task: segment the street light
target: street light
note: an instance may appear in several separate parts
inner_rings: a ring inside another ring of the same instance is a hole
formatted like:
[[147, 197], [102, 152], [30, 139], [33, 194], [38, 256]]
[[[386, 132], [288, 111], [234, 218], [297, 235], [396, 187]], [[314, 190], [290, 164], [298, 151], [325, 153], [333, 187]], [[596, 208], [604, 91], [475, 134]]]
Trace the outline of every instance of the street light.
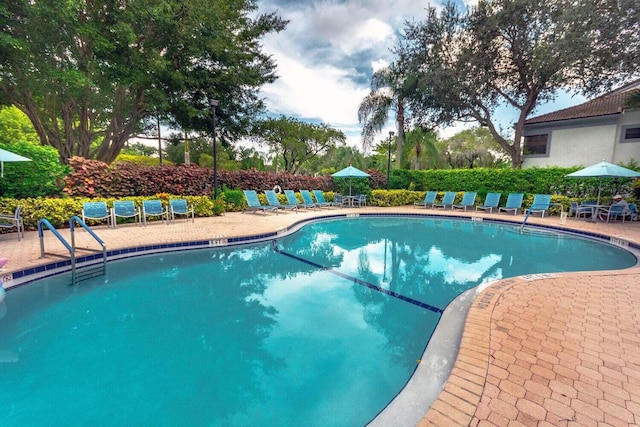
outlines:
[[216, 135], [216, 108], [219, 104], [219, 101], [214, 99], [209, 99], [209, 103], [212, 111], [212, 123], [213, 145], [213, 188], [214, 200], [217, 200], [217, 158]]
[[389, 190], [389, 180], [390, 174], [391, 154], [391, 142], [393, 138], [394, 134], [394, 131], [389, 131], [388, 149], [387, 170], [387, 176], [386, 189]]

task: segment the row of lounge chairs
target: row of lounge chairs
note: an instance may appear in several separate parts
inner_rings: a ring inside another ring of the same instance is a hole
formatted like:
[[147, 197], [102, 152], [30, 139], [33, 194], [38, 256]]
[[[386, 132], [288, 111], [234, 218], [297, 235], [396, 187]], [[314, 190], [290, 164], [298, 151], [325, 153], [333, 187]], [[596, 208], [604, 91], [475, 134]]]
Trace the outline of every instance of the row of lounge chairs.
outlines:
[[108, 208], [106, 202], [84, 202], [81, 215], [84, 222], [88, 220], [97, 221], [105, 220], [110, 227], [115, 227], [117, 223], [117, 218], [133, 219], [135, 223], [139, 224], [146, 225], [148, 219], [152, 219], [157, 218], [168, 224], [175, 223], [176, 217], [184, 216], [194, 222], [194, 209], [192, 205], [188, 205], [186, 199], [170, 199], [168, 206], [164, 206], [159, 198], [152, 200], [144, 200], [141, 207], [137, 207], [133, 201], [114, 201], [112, 207]]
[[[282, 203], [279, 199], [277, 193], [273, 190], [264, 190], [268, 205], [263, 205], [260, 201], [256, 190], [243, 190], [247, 204], [247, 208], [243, 211], [251, 211], [256, 212], [260, 211], [264, 213], [272, 211], [278, 214], [278, 210], [297, 210], [302, 208], [308, 209], [340, 207], [346, 204], [347, 199], [343, 199], [340, 195], [336, 195], [335, 201], [327, 201], [324, 197], [322, 190], [313, 190], [313, 194], [308, 190], [300, 190], [302, 201], [299, 200], [293, 190], [284, 190], [284, 194], [286, 198], [286, 203]], [[357, 198], [359, 205], [366, 204], [366, 197], [362, 195]]]
[[[450, 191], [445, 192], [441, 201], [436, 202], [438, 191], [428, 191], [423, 201], [415, 203], [416, 206], [421, 206], [435, 209], [440, 208], [444, 209], [451, 208], [452, 210], [461, 209], [465, 211], [469, 208], [475, 207], [475, 211], [487, 211], [491, 214], [495, 208], [499, 214], [501, 212], [511, 213], [517, 215], [522, 209], [524, 193], [510, 193], [504, 206], [500, 206], [501, 193], [493, 192], [487, 194], [483, 205], [475, 206], [475, 201], [477, 196], [477, 192], [465, 192], [460, 203], [455, 203], [456, 192]], [[532, 204], [524, 213], [540, 213], [543, 217], [550, 207], [551, 203], [551, 195], [536, 194]]]

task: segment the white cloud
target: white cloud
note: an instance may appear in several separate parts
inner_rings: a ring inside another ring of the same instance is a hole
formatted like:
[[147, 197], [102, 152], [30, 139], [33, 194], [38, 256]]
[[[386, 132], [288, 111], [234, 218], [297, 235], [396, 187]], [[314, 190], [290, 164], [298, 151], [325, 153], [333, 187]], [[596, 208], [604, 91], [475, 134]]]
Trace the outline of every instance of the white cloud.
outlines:
[[[260, 12], [276, 12], [289, 22], [286, 30], [278, 34], [271, 34], [264, 39], [264, 51], [272, 56], [278, 65], [277, 73], [280, 77], [275, 83], [265, 86], [262, 91], [269, 112], [311, 121], [321, 121], [341, 130], [346, 134], [348, 145], [361, 148], [360, 132], [362, 127], [358, 124], [357, 111], [360, 103], [369, 92], [370, 78], [373, 72], [388, 65], [395, 59], [391, 51], [406, 21], [419, 21], [424, 20], [427, 4], [413, 0], [345, 0], [308, 0], [304, 1], [280, 0], [266, 0], [261, 2]], [[539, 107], [537, 114], [577, 104], [581, 101], [562, 93], [555, 102]], [[508, 131], [515, 119], [512, 110], [502, 109], [497, 112], [501, 126]], [[475, 124], [459, 123], [445, 129], [439, 129], [439, 135], [446, 138]], [[392, 111], [389, 121], [376, 140], [381, 141], [388, 137], [389, 131], [395, 131]], [[476, 4], [478, 0], [459, 0], [466, 5]]]
[[263, 93], [266, 97], [266, 101], [273, 113], [309, 118], [314, 118], [337, 127], [353, 126], [357, 121], [357, 108], [369, 89], [356, 86], [350, 79], [349, 70], [338, 68], [329, 64], [320, 65], [315, 67], [307, 66], [302, 62], [280, 54], [275, 54], [281, 77], [275, 83], [265, 86]]

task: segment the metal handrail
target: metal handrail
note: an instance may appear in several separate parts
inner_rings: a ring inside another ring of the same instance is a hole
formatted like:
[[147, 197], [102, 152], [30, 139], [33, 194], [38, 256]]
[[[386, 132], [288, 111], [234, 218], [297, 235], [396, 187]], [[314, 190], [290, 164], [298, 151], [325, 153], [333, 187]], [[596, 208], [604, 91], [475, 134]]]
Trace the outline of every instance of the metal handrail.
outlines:
[[106, 273], [107, 250], [104, 241], [98, 237], [92, 229], [81, 219], [77, 216], [72, 216], [69, 221], [71, 237], [71, 245], [65, 239], [47, 219], [43, 218], [38, 221], [38, 233], [40, 241], [40, 258], [44, 258], [45, 255], [62, 256], [58, 254], [50, 253], [45, 252], [44, 245], [44, 227], [48, 228], [54, 235], [65, 247], [69, 251], [71, 264], [72, 279], [72, 283], [76, 284], [76, 257], [75, 253], [76, 249], [75, 242], [75, 225], [76, 223], [83, 227], [101, 246], [101, 250], [89, 249], [84, 249], [86, 250], [96, 252], [102, 252], [103, 256], [102, 268], [104, 273]]
[[[527, 220], [531, 214], [534, 209], [538, 206], [542, 207], [548, 205], [546, 204], [542, 205], [533, 205], [527, 209], [527, 212], [523, 221], [520, 228], [520, 232], [522, 233]], [[561, 208], [561, 219], [562, 217], [563, 209], [563, 205], [560, 203], [550, 203], [549, 206], [551, 205], [556, 206], [560, 206]]]

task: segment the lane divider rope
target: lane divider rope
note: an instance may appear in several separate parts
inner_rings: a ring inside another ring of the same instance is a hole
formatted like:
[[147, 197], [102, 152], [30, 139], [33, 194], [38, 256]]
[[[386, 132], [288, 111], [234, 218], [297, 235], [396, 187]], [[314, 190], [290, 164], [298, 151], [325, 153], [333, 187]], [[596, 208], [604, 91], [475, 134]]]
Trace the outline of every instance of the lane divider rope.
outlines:
[[443, 313], [443, 309], [438, 308], [423, 302], [405, 296], [396, 292], [385, 289], [371, 283], [349, 275], [340, 272], [317, 263], [287, 252], [280, 249], [275, 241], [274, 241], [272, 246], [275, 252], [307, 264], [340, 277], [390, 296], [431, 311], [440, 315]]

